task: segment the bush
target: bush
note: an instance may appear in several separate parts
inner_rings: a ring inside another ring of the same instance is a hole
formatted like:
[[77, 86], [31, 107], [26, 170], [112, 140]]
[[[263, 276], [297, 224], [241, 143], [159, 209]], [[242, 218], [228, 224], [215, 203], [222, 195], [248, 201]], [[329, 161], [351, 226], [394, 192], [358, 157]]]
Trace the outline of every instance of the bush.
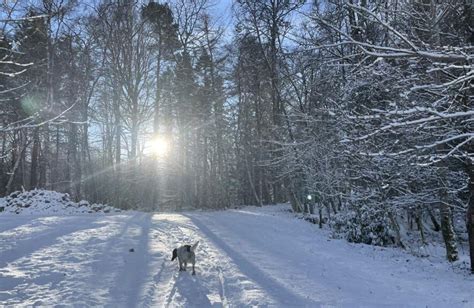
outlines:
[[334, 216], [331, 222], [332, 229], [336, 236], [342, 236], [350, 242], [370, 244], [371, 245], [385, 246], [394, 243], [394, 231], [391, 227], [391, 222], [389, 216], [389, 210], [384, 208], [377, 208], [364, 205], [358, 208], [344, 212], [341, 212]]

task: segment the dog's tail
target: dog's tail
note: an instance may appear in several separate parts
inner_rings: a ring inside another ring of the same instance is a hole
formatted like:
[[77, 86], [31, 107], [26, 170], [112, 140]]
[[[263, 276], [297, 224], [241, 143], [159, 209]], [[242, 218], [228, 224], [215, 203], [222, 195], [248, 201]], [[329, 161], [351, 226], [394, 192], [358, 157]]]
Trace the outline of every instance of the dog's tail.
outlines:
[[193, 253], [196, 249], [199, 243], [199, 241], [197, 241], [191, 248], [191, 250]]
[[177, 249], [175, 248], [172, 253], [172, 257], [171, 261], [172, 261], [177, 258]]

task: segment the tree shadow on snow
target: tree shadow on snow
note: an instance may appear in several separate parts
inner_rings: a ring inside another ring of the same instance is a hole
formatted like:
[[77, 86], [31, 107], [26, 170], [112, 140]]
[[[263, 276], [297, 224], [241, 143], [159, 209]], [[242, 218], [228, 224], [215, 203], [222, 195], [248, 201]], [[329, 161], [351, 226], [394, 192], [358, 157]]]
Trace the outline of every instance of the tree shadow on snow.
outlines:
[[301, 296], [295, 293], [287, 288], [272, 277], [258, 268], [258, 266], [252, 263], [244, 256], [231, 247], [221, 239], [199, 220], [191, 215], [183, 214], [191, 220], [207, 238], [211, 240], [214, 244], [228, 255], [234, 262], [241, 272], [243, 274], [260, 286], [274, 299], [279, 303], [292, 306], [314, 307], [318, 307], [322, 304]]

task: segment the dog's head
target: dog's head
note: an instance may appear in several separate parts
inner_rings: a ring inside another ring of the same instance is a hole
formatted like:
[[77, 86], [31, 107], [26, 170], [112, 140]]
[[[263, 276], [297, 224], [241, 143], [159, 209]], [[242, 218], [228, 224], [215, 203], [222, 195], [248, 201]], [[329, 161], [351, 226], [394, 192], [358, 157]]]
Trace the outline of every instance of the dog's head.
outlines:
[[172, 261], [177, 258], [177, 249], [175, 248], [172, 253], [172, 257], [171, 261]]

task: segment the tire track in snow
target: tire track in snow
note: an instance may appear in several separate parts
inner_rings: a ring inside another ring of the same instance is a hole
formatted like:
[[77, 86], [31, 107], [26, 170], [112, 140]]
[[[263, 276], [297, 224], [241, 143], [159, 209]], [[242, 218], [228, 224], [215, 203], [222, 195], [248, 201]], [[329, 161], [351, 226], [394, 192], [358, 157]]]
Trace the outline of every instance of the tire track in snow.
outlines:
[[[212, 268], [211, 264], [206, 264], [206, 241], [201, 237], [200, 233], [190, 220], [182, 215], [178, 214], [158, 214], [154, 216], [154, 223], [151, 229], [154, 236], [155, 247], [151, 249], [157, 249], [163, 253], [160, 269], [154, 277], [155, 285], [147, 290], [148, 298], [143, 303], [147, 305], [163, 307], [175, 307], [179, 306], [202, 307], [207, 307], [212, 305], [210, 300], [214, 294], [219, 297], [218, 287], [212, 285], [218, 283], [218, 277], [209, 277], [206, 272], [200, 270], [204, 268]], [[170, 261], [172, 249], [184, 243], [191, 243], [197, 240], [200, 240], [197, 256], [196, 276], [191, 276], [191, 272], [179, 272], [177, 263]], [[158, 296], [153, 300], [149, 299], [158, 291]]]
[[186, 214], [187, 217], [196, 225], [206, 238], [212, 241], [215, 245], [217, 247], [227, 254], [238, 266], [239, 270], [250, 280], [262, 287], [268, 292], [271, 292], [268, 295], [273, 299], [277, 301], [277, 305], [290, 305], [298, 303], [298, 305], [314, 307], [321, 304], [310, 299], [303, 297], [282, 285], [276, 280], [260, 269], [243, 255], [235, 250], [211, 230], [201, 221], [195, 216], [199, 215]]
[[111, 305], [118, 304], [128, 307], [132, 307], [139, 303], [142, 295], [141, 291], [148, 282], [148, 272], [152, 258], [149, 252], [149, 233], [151, 222], [151, 218], [149, 214], [137, 214], [128, 222], [126, 227], [123, 232], [125, 237], [117, 237], [118, 242], [116, 246], [120, 248], [115, 250], [115, 257], [119, 262], [121, 266], [116, 272], [113, 285], [109, 290], [110, 298], [113, 299]]
[[275, 305], [276, 301], [270, 297], [268, 293], [240, 270], [240, 264], [234, 263], [231, 255], [219, 248], [195, 222], [186, 215], [172, 214], [159, 214], [161, 230], [160, 236], [171, 254], [171, 249], [184, 243], [189, 243], [200, 240], [197, 252], [196, 276], [191, 276], [186, 272], [178, 272], [177, 265], [172, 265], [172, 271], [175, 275], [169, 274], [168, 278], [160, 287], [165, 295], [164, 301], [159, 302], [160, 306], [190, 306], [195, 307], [222, 306], [236, 306]]
[[[176, 214], [159, 214], [131, 213], [124, 215], [95, 217], [92, 221], [85, 221], [76, 216], [69, 223], [78, 226], [78, 230], [61, 236], [57, 243], [53, 242], [35, 252], [33, 260], [22, 260], [15, 263], [11, 270], [19, 270], [24, 274], [27, 285], [19, 296], [12, 296], [7, 303], [30, 305], [48, 305], [55, 304], [93, 306], [102, 305], [136, 307], [163, 307], [256, 306], [276, 305], [275, 301], [267, 290], [241, 268], [242, 264], [216, 243], [206, 230], [184, 215]], [[191, 272], [179, 272], [177, 263], [170, 261], [172, 249], [184, 243], [191, 243], [200, 239], [197, 254], [196, 276], [191, 276]], [[52, 235], [39, 231], [36, 235], [47, 238]], [[53, 281], [53, 284], [34, 285], [43, 281]], [[58, 233], [68, 226], [56, 226]], [[129, 248], [135, 248], [135, 252], [129, 252]], [[21, 301], [21, 297], [29, 300]]]
[[[173, 302], [174, 290], [178, 274], [176, 263], [170, 261], [172, 247], [176, 247], [179, 243], [185, 241], [186, 237], [181, 229], [177, 224], [170, 220], [174, 217], [177, 218], [181, 215], [175, 214], [155, 214], [152, 218], [150, 229], [150, 242], [149, 249], [159, 254], [159, 258], [153, 264], [160, 267], [156, 274], [152, 275], [152, 280], [146, 287], [142, 301], [143, 306], [162, 307], [170, 305]], [[150, 272], [153, 272], [155, 267], [151, 265]]]
[[[152, 281], [144, 293], [144, 296], [142, 301], [141, 304], [143, 307], [151, 307], [162, 306], [156, 304], [156, 294], [159, 294], [163, 292], [159, 284], [163, 279], [164, 282], [163, 276], [167, 276], [170, 272], [169, 268], [167, 268], [165, 263], [162, 259], [160, 268], [158, 271], [153, 277]], [[165, 293], [167, 293], [166, 290]]]

